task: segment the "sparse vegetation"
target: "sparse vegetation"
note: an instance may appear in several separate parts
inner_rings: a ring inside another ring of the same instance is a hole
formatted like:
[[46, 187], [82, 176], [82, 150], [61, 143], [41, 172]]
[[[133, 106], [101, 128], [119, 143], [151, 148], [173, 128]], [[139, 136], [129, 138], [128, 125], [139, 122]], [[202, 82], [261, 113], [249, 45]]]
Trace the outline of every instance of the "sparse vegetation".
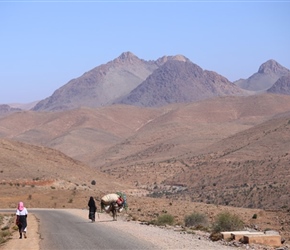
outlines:
[[253, 214], [252, 219], [257, 219], [257, 214]]
[[[0, 215], [0, 223], [1, 227], [0, 236], [0, 244], [2, 244], [6, 242], [9, 238], [11, 235], [13, 230], [17, 230], [16, 229], [11, 227], [13, 219], [13, 216], [11, 215]], [[4, 217], [8, 217], [8, 223], [5, 225], [3, 225], [3, 223]]]
[[151, 224], [158, 225], [158, 226], [173, 225], [174, 223], [174, 217], [172, 215], [168, 214], [164, 214], [159, 216], [158, 216], [157, 220], [155, 220], [151, 221]]
[[207, 226], [208, 221], [207, 220], [206, 215], [205, 215], [201, 213], [195, 212], [190, 215], [186, 216], [185, 216], [184, 220], [185, 226], [190, 227], [198, 227], [198, 228]]
[[[138, 187], [129, 195], [130, 209], [132, 205], [134, 220], [150, 221], [158, 218], [158, 213], [162, 214], [166, 212], [174, 215], [175, 223], [184, 223], [188, 226], [199, 227], [197, 215], [189, 215], [186, 222], [184, 216], [194, 211], [205, 212], [210, 224], [214, 218], [213, 215], [224, 210], [229, 210], [236, 214], [240, 214], [249, 227], [256, 226], [262, 230], [269, 219], [269, 226], [281, 230], [282, 234], [289, 234], [284, 237], [290, 240], [289, 219], [290, 214], [289, 197], [289, 183], [285, 177], [289, 166], [289, 145], [284, 143], [280, 146], [279, 140], [272, 151], [268, 150], [272, 141], [262, 134], [263, 129], [269, 134], [270, 128], [261, 126], [254, 134], [249, 130], [244, 138], [229, 139], [218, 148], [214, 149], [211, 154], [195, 154], [196, 147], [177, 158], [166, 159], [165, 144], [161, 144], [160, 148], [165, 160], [163, 162], [158, 158], [158, 154], [147, 157], [141, 153], [140, 160], [134, 160], [134, 154], [129, 154], [128, 161], [118, 161], [117, 157], [121, 154], [116, 154], [114, 164], [108, 164], [108, 168], [101, 168], [103, 172], [111, 173], [113, 180], [128, 186], [133, 183]], [[20, 156], [28, 155], [27, 164], [32, 167], [23, 180], [15, 175], [14, 165], [11, 165], [11, 176], [8, 172], [10, 168], [3, 163], [1, 178], [1, 206], [6, 207], [16, 207], [17, 199], [13, 200], [13, 193], [22, 194], [21, 200], [28, 199], [28, 207], [36, 206], [61, 208], [62, 206], [82, 208], [86, 205], [86, 197], [93, 195], [100, 199], [102, 194], [113, 187], [110, 179], [103, 183], [97, 172], [91, 172], [83, 166], [78, 168], [78, 162], [72, 162], [56, 152], [47, 151], [47, 155], [44, 147], [34, 155], [35, 148], [26, 148], [23, 144], [20, 150], [26, 152]], [[256, 148], [251, 144], [254, 153], [243, 156], [242, 152], [248, 152], [248, 143], [256, 142], [256, 138], [266, 140], [262, 143], [269, 146]], [[239, 157], [228, 157], [223, 158], [222, 154], [231, 150], [238, 153]], [[26, 187], [18, 192], [16, 182], [25, 183]], [[289, 133], [281, 133], [283, 141], [289, 141]], [[16, 161], [15, 166], [22, 166], [23, 157]], [[206, 126], [202, 126], [204, 130], [200, 136], [206, 138]], [[247, 213], [241, 212], [232, 207], [244, 208]], [[208, 178], [203, 178], [206, 171], [211, 171]], [[83, 183], [87, 183], [88, 189], [83, 188]], [[226, 128], [220, 136], [226, 136]], [[152, 145], [156, 135], [152, 133]], [[194, 203], [202, 202], [202, 208]], [[265, 215], [259, 212], [258, 208], [262, 209]], [[71, 178], [80, 174], [79, 179]], [[179, 143], [175, 147], [178, 154]], [[236, 123], [235, 132], [239, 129]], [[112, 159], [109, 154], [108, 163]], [[223, 205], [231, 206], [223, 209]], [[157, 140], [162, 142], [162, 136]], [[44, 171], [43, 167], [50, 165]], [[218, 133], [214, 129], [210, 132]], [[72, 188], [78, 192], [71, 192]], [[135, 148], [130, 145], [130, 150]], [[94, 186], [94, 181], [99, 184]], [[128, 138], [128, 144], [132, 143]], [[194, 144], [197, 148], [199, 143]], [[274, 209], [268, 211], [263, 209]], [[175, 152], [169, 149], [170, 153]], [[205, 146], [201, 140], [201, 145]], [[147, 148], [146, 143], [143, 148]], [[259, 221], [254, 221], [257, 217]], [[51, 159], [55, 160], [46, 162]]]
[[232, 231], [241, 230], [244, 226], [244, 224], [242, 220], [237, 215], [229, 213], [230, 212], [223, 212], [218, 214], [213, 225], [213, 233], [218, 233], [224, 231]]

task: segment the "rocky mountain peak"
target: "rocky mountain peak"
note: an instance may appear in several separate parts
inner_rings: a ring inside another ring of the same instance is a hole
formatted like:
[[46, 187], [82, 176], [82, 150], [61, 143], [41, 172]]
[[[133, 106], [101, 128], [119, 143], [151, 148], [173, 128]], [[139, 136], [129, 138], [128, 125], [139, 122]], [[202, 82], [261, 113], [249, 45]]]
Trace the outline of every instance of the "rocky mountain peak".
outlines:
[[288, 69], [285, 68], [274, 60], [270, 59], [272, 60], [269, 60], [261, 65], [258, 71], [258, 73], [263, 73], [268, 74], [273, 73], [277, 74], [278, 73], [283, 72]]
[[131, 63], [137, 60], [140, 61], [140, 59], [131, 52], [127, 51], [129, 52], [124, 52], [118, 57], [113, 61], [116, 62], [127, 62]]
[[162, 65], [168, 61], [174, 60], [176, 61], [187, 62], [191, 61], [189, 59], [182, 55], [177, 55], [173, 56], [164, 56], [158, 59], [157, 59], [156, 63], [159, 65]]

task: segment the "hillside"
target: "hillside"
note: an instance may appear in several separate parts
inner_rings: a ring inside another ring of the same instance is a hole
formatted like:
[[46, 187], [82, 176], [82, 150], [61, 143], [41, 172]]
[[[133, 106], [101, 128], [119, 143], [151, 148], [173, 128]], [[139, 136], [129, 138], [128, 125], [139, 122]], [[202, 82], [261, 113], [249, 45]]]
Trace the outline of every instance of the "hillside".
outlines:
[[[0, 139], [0, 176], [1, 194], [0, 199], [1, 207], [15, 207], [19, 199], [25, 199], [28, 207], [36, 207], [45, 205], [48, 207], [74, 207], [70, 199], [81, 199], [86, 204], [86, 200], [89, 195], [94, 195], [99, 196], [107, 192], [108, 190], [115, 191], [128, 188], [125, 183], [121, 184], [116, 182], [112, 177], [93, 169], [78, 161], [73, 159], [54, 149], [27, 144], [10, 140]], [[93, 179], [97, 185], [92, 185]]]
[[247, 79], [241, 79], [235, 82], [236, 85], [243, 89], [249, 90], [252, 91], [259, 91], [257, 92], [265, 91], [273, 86], [273, 85], [280, 77], [288, 75], [290, 72], [290, 70], [284, 67], [274, 60], [268, 60], [268, 61], [264, 63], [259, 67], [258, 72], [257, 72], [252, 75]]
[[161, 159], [156, 158], [150, 150], [145, 150], [134, 157], [127, 157], [102, 167], [101, 169], [121, 180], [125, 179], [140, 188], [144, 188], [150, 192], [152, 196], [189, 200], [214, 204], [220, 204], [241, 207], [271, 209], [289, 208], [289, 200], [290, 186], [288, 181], [289, 171], [289, 159], [290, 146], [289, 141], [290, 117], [289, 111], [264, 122], [216, 141], [210, 145], [197, 149], [193, 147], [179, 156], [173, 155], [170, 150], [161, 144], [157, 150], [165, 152], [171, 152]]
[[214, 72], [202, 70], [199, 66], [189, 61], [182, 61], [172, 60], [166, 62], [152, 73], [148, 78], [132, 91], [124, 98], [115, 103], [119, 103], [139, 106], [152, 107], [162, 106], [173, 103], [188, 103], [214, 97], [219, 96], [223, 96], [248, 95], [249, 93], [239, 88], [230, 82], [224, 77]]
[[290, 113], [277, 117], [258, 125], [229, 137], [211, 146], [202, 154], [191, 156], [185, 156], [177, 160], [185, 167], [183, 171], [169, 179], [165, 180], [163, 184], [175, 183], [182, 185], [186, 185], [188, 189], [185, 193], [194, 200], [210, 203], [237, 206], [241, 206], [250, 208], [279, 209], [284, 208], [289, 206], [289, 200], [290, 186], [288, 180], [289, 174], [290, 146], [289, 142], [290, 136]]
[[9, 115], [13, 113], [21, 111], [21, 109], [19, 108], [15, 108], [10, 106], [6, 104], [2, 104], [1, 106], [0, 104], [0, 117], [5, 117], [3, 116]]
[[281, 94], [290, 95], [290, 72], [289, 74], [281, 77], [274, 83], [272, 87], [267, 90], [268, 93]]
[[139, 163], [158, 161], [176, 157], [187, 152], [197, 152], [227, 137], [256, 125], [269, 119], [277, 114], [289, 111], [289, 96], [267, 95], [258, 95], [246, 97], [223, 97], [211, 99], [185, 105], [169, 105], [167, 112], [147, 123], [133, 135], [112, 146], [100, 155], [96, 156], [92, 166], [101, 166], [99, 159], [106, 159], [106, 164], [101, 167], [103, 170], [110, 169], [119, 172], [119, 166], [134, 166]]
[[[187, 104], [173, 104], [158, 108], [144, 108], [125, 105], [114, 105], [95, 109], [85, 108], [59, 112], [46, 112], [22, 111], [0, 118], [0, 125], [1, 142], [0, 147], [1, 207], [15, 207], [18, 200], [25, 200], [28, 207], [71, 207], [86, 208], [88, 197], [92, 195], [99, 199], [104, 193], [122, 190], [126, 192], [130, 200], [129, 216], [143, 220], [152, 220], [165, 209], [175, 215], [182, 223], [183, 216], [196, 208], [211, 217], [222, 209], [236, 211], [249, 223], [254, 223], [264, 228], [270, 227], [279, 230], [283, 236], [289, 237], [290, 227], [288, 222], [289, 196], [289, 185], [287, 177], [289, 172], [289, 144], [290, 96], [282, 95], [262, 94], [264, 95], [220, 97]], [[252, 213], [258, 213], [261, 220], [251, 221]], [[96, 185], [92, 185], [92, 180], [96, 180]]]
[[[126, 184], [126, 179], [120, 182], [114, 178], [107, 176], [89, 168], [83, 164], [70, 158], [55, 150], [26, 144], [8, 140], [0, 139], [0, 158], [1, 160], [0, 171], [1, 180], [0, 199], [1, 208], [15, 208], [20, 200], [25, 202], [26, 208], [82, 208], [85, 213], [87, 210], [87, 203], [90, 196], [96, 197], [98, 207], [101, 197], [108, 192], [122, 191], [126, 193], [129, 205], [129, 210], [125, 213], [128, 219], [143, 221], [150, 221], [157, 218], [158, 215], [165, 212], [174, 216], [177, 223], [182, 224], [185, 216], [195, 211], [206, 215], [212, 223], [216, 215], [222, 211], [229, 211], [237, 215], [245, 222], [248, 227], [254, 227], [264, 231], [270, 224], [272, 230], [279, 230], [283, 224], [283, 230], [280, 232], [283, 238], [289, 240], [289, 225], [284, 221], [288, 221], [287, 212], [279, 211], [267, 211], [260, 209], [248, 209], [226, 206], [219, 206], [208, 204], [183, 200], [144, 197], [145, 192], [138, 188], [133, 188]], [[252, 218], [253, 214], [257, 214], [258, 218], [254, 220]], [[96, 185], [92, 185], [92, 180], [96, 180]]]
[[246, 97], [223, 97], [187, 104], [177, 104], [159, 108], [144, 108], [125, 105], [114, 105], [96, 109], [84, 108], [59, 112], [43, 112], [23, 111], [4, 117], [0, 121], [0, 134], [2, 138], [8, 138], [32, 144], [49, 147], [59, 150], [69, 156], [86, 163], [92, 167], [99, 168], [104, 165], [119, 165], [123, 162], [130, 165], [136, 162], [145, 160], [166, 159], [169, 155], [173, 157], [189, 151], [195, 151], [208, 146], [222, 139], [260, 123], [270, 118], [275, 114], [288, 111], [290, 103], [290, 97], [286, 95], [281, 96], [275, 95], [258, 95]]
[[[221, 179], [221, 173], [230, 171], [233, 166], [229, 165], [223, 166], [224, 162], [234, 162], [229, 152], [231, 148], [245, 148], [236, 151], [240, 153], [235, 160], [239, 166], [256, 167], [261, 164], [262, 158], [280, 159], [286, 153], [282, 149], [285, 148], [282, 133], [276, 135], [265, 142], [264, 135], [261, 128], [265, 122], [273, 123], [277, 115], [289, 112], [290, 102], [290, 96], [264, 94], [245, 97], [220, 97], [187, 104], [170, 105], [160, 108], [145, 108], [123, 105], [115, 105], [94, 109], [85, 108], [59, 112], [40, 112], [26, 111], [15, 113], [0, 119], [0, 133], [2, 137], [40, 146], [53, 148], [76, 160], [83, 162], [92, 168], [108, 174], [119, 182], [123, 182], [139, 188], [144, 188], [152, 191], [157, 184], [168, 183], [175, 183], [183, 185], [182, 191], [192, 187], [192, 182], [201, 187], [206, 183], [215, 183], [218, 179], [222, 183], [227, 183], [231, 186], [231, 181]], [[243, 185], [249, 182], [258, 184], [257, 180], [248, 180], [249, 175], [239, 176], [241, 181], [237, 181], [235, 175], [225, 175], [233, 180], [234, 185]], [[200, 172], [198, 179], [193, 181], [189, 178], [192, 174], [190, 166], [197, 165], [208, 166]], [[270, 168], [265, 168], [259, 182], [264, 183], [274, 179]], [[275, 197], [265, 196], [262, 203], [253, 202], [254, 206], [277, 207], [270, 204]], [[282, 148], [276, 152], [260, 151], [267, 145], [278, 145]], [[250, 198], [248, 203], [231, 197], [231, 204], [237, 206], [250, 206]], [[206, 199], [202, 196], [198, 201], [215, 202], [212, 198]], [[217, 202], [223, 204], [227, 201], [219, 198]], [[219, 192], [226, 187], [222, 186], [215, 190]], [[181, 197], [187, 196], [187, 192], [181, 192]], [[256, 143], [249, 144], [253, 136]], [[252, 151], [252, 160], [248, 157]], [[245, 162], [253, 162], [248, 166]], [[214, 172], [216, 168], [222, 172]], [[227, 156], [219, 159], [222, 154]], [[223, 146], [230, 145], [229, 149]], [[182, 170], [184, 175], [179, 174]]]

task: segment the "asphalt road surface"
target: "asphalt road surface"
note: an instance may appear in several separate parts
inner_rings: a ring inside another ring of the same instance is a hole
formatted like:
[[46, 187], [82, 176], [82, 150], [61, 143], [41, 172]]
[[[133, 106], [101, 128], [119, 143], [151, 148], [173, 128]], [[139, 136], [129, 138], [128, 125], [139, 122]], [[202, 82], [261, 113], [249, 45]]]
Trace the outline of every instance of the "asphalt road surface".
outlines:
[[[77, 250], [112, 249], [125, 250], [132, 249], [157, 249], [151, 243], [142, 241], [130, 235], [105, 225], [107, 223], [115, 223], [111, 219], [107, 221], [91, 223], [91, 222], [79, 216], [77, 216], [65, 211], [57, 210], [33, 209], [32, 213], [37, 217], [39, 221], [40, 247], [41, 250]], [[0, 210], [3, 212], [16, 212], [13, 210]]]

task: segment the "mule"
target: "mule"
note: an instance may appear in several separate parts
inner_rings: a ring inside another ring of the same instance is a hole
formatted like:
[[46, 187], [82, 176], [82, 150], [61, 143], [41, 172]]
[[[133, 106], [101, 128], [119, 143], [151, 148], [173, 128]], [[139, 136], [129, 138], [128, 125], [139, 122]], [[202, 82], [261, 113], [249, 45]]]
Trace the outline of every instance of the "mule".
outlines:
[[105, 205], [101, 203], [101, 207], [103, 207], [106, 213], [110, 214], [111, 213], [112, 213], [113, 219], [113, 221], [117, 221], [117, 214], [119, 210], [119, 207], [117, 203], [115, 202], [110, 203], [109, 205]]

